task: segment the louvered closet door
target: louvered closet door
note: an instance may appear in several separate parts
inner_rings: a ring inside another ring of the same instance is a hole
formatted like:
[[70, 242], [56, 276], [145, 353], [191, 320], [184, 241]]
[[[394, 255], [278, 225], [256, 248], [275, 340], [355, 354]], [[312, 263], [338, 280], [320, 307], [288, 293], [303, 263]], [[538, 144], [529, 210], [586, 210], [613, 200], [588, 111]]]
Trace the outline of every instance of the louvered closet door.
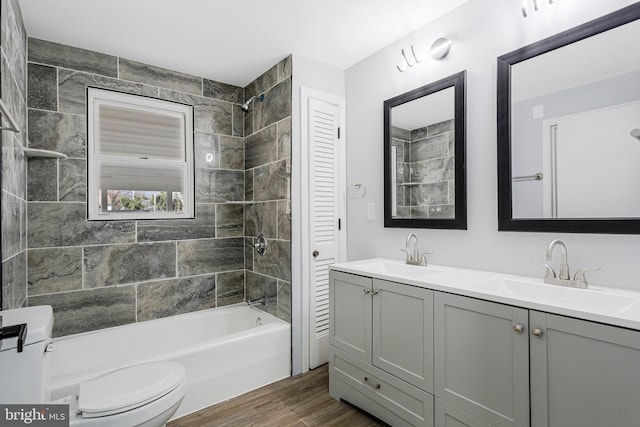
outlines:
[[309, 98], [308, 111], [309, 152], [310, 252], [312, 256], [311, 273], [310, 369], [328, 362], [329, 304], [329, 265], [339, 261], [339, 239], [338, 216], [339, 209], [338, 172], [338, 106], [313, 98]]

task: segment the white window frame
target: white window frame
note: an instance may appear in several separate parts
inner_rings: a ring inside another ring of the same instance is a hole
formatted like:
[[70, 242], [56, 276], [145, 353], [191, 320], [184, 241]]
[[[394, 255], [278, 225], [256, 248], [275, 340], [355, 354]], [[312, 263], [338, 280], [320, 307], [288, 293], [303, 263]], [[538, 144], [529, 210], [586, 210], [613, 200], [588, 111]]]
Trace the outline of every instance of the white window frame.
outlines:
[[[87, 199], [89, 220], [135, 220], [158, 219], [187, 219], [195, 217], [195, 195], [194, 152], [193, 143], [194, 117], [193, 106], [152, 98], [96, 88], [87, 87], [87, 133], [88, 161], [87, 165], [88, 187]], [[125, 211], [104, 211], [99, 208], [98, 192], [99, 188], [99, 173], [101, 161], [115, 162], [125, 164], [144, 164], [150, 166], [179, 166], [183, 168], [183, 211], [179, 213], [173, 212]], [[180, 160], [171, 160], [122, 156], [100, 155], [99, 142], [96, 137], [99, 124], [98, 107], [105, 105], [137, 110], [178, 117], [181, 121], [184, 146], [184, 157]]]

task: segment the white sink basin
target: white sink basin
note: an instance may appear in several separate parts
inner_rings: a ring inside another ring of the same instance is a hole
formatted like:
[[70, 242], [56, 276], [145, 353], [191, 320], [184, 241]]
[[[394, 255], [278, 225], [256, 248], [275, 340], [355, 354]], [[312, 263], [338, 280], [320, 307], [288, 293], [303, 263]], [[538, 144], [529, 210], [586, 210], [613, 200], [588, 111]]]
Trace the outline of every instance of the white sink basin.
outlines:
[[403, 263], [384, 260], [376, 260], [374, 261], [363, 262], [362, 264], [358, 264], [358, 267], [366, 271], [410, 278], [420, 279], [433, 274], [442, 272], [442, 270], [428, 266], [416, 266]]
[[493, 293], [529, 301], [537, 301], [545, 303], [552, 302], [568, 308], [593, 312], [600, 312], [621, 313], [629, 310], [635, 305], [637, 306], [639, 301], [637, 297], [613, 290], [593, 289], [579, 289], [545, 284], [541, 281], [526, 281], [506, 279], [498, 279], [478, 285], [477, 289], [485, 289]]

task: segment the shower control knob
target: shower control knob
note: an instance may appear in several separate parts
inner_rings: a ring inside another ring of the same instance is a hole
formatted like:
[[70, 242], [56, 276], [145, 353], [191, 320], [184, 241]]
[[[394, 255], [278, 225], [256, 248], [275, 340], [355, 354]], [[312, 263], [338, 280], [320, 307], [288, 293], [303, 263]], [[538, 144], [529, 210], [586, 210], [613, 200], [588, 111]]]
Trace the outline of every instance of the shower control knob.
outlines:
[[314, 258], [318, 256], [319, 256], [319, 252], [316, 250], [314, 250], [312, 254]]

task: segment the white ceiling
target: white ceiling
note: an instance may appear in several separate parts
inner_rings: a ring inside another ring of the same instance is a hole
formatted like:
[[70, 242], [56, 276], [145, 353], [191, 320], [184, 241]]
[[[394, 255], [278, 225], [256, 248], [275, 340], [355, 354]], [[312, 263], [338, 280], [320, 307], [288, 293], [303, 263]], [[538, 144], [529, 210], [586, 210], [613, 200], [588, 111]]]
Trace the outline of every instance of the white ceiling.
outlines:
[[293, 53], [344, 69], [349, 67], [389, 44], [418, 29], [469, 0], [97, 0], [19, 0], [29, 36], [114, 55], [243, 87], [287, 55]]

